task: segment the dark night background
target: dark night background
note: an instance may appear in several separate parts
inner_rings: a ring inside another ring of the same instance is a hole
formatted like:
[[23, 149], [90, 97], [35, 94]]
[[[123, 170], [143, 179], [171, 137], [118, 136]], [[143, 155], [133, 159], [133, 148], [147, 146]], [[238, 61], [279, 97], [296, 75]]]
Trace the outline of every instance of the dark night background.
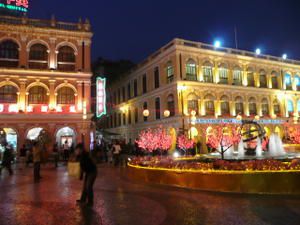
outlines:
[[294, 0], [204, 0], [181, 1], [177, 0], [96, 0], [30, 0], [31, 7], [29, 16], [35, 18], [50, 18], [53, 13], [58, 20], [77, 22], [79, 17], [90, 19], [94, 33], [93, 46], [93, 60], [100, 56], [110, 59], [128, 59], [139, 62], [175, 37], [210, 43], [217, 37], [222, 38], [225, 47], [234, 47], [234, 26], [237, 26], [239, 49], [252, 50], [259, 46], [263, 53], [281, 56], [283, 52], [287, 53], [289, 58], [300, 59], [300, 0]]

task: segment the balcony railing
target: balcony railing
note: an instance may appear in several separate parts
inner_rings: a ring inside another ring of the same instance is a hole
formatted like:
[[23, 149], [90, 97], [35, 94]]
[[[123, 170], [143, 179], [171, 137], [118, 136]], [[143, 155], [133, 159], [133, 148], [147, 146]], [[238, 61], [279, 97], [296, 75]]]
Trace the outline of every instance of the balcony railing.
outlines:
[[76, 23], [69, 23], [56, 21], [56, 20], [53, 16], [50, 20], [32, 19], [25, 17], [2, 16], [0, 16], [0, 17], [0, 24], [19, 25], [28, 25], [33, 27], [48, 28], [52, 28], [61, 30], [76, 31], [90, 31], [90, 24], [88, 20], [87, 19], [84, 23], [80, 20]]

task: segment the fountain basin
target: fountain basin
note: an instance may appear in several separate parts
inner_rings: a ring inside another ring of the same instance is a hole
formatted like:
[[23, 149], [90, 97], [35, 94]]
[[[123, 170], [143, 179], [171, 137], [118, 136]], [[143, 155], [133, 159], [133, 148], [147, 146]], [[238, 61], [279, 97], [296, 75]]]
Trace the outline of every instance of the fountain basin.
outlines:
[[128, 164], [128, 178], [134, 181], [173, 186], [194, 189], [209, 191], [225, 192], [259, 194], [287, 194], [300, 195], [300, 171], [212, 171], [192, 170], [157, 168], [151, 168]]

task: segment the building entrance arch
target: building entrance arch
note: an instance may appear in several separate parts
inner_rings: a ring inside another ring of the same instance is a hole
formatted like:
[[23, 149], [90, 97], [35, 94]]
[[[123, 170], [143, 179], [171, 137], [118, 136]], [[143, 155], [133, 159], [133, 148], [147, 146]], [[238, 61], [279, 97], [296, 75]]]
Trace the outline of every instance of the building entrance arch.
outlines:
[[68, 127], [64, 127], [59, 129], [58, 130], [56, 133], [56, 143], [57, 143], [59, 148], [62, 148], [64, 144], [66, 144], [70, 147], [72, 146], [74, 147], [76, 143], [76, 133], [73, 128]]
[[18, 135], [16, 131], [14, 129], [10, 128], [0, 128], [0, 150], [1, 152], [4, 151], [4, 148], [6, 144], [10, 145], [16, 152], [17, 149], [17, 145]]

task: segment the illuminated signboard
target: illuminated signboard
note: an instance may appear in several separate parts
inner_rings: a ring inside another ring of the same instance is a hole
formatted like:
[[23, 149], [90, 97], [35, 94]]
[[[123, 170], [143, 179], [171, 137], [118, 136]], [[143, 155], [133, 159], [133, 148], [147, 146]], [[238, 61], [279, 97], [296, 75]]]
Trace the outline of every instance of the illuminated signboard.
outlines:
[[106, 80], [105, 78], [97, 78], [96, 85], [96, 115], [99, 119], [102, 115], [106, 115]]
[[27, 12], [29, 7], [29, 0], [0, 0], [0, 8], [16, 11], [25, 12]]

